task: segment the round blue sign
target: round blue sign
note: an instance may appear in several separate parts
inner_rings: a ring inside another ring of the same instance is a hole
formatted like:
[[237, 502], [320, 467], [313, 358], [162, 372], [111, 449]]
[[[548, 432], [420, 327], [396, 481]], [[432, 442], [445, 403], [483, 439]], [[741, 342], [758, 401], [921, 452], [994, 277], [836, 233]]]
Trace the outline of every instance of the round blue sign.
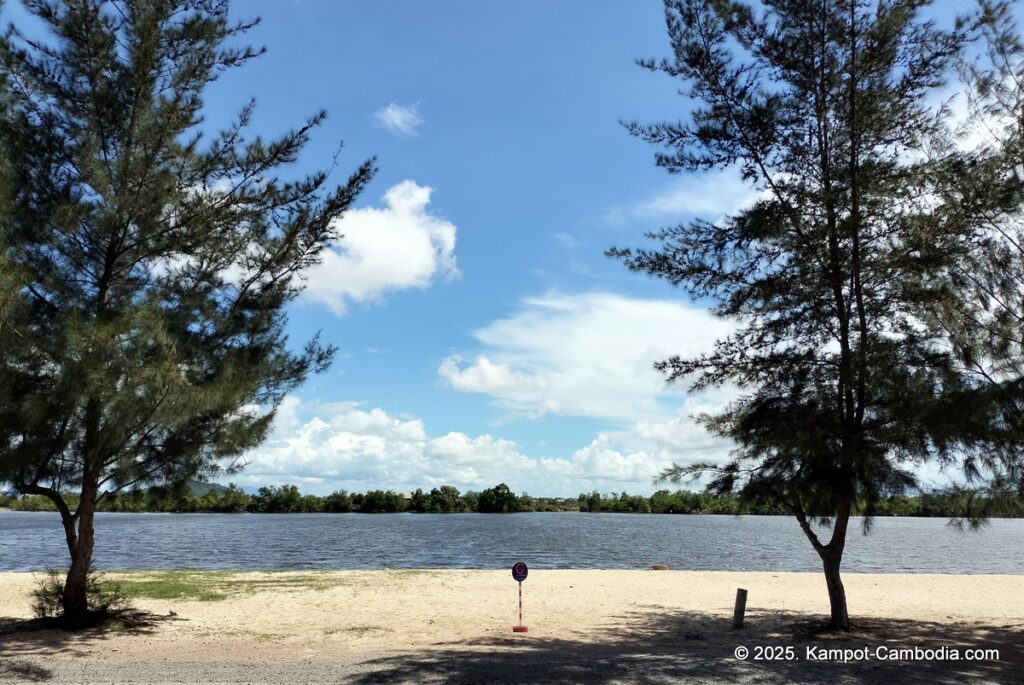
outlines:
[[528, 566], [523, 562], [516, 562], [512, 568], [512, 575], [515, 580], [521, 582], [527, 578], [528, 572]]

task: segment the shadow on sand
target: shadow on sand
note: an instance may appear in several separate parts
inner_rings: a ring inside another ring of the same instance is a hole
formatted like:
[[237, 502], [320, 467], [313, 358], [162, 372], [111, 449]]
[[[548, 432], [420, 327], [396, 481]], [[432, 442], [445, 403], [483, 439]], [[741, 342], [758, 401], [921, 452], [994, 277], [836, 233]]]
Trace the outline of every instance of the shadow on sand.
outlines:
[[[969, 624], [944, 624], [888, 619], [864, 620], [851, 634], [839, 635], [818, 632], [806, 615], [777, 612], [752, 614], [743, 630], [732, 631], [729, 618], [698, 613], [675, 612], [652, 618], [652, 612], [637, 612], [605, 630], [603, 636], [582, 637], [508, 636], [439, 645], [436, 650], [376, 659], [362, 663], [364, 673], [352, 681], [359, 684], [407, 682], [424, 683], [655, 683], [678, 682], [721, 683], [805, 683], [866, 684], [925, 683], [932, 685], [971, 683], [1024, 683], [1024, 626], [998, 627]], [[999, 649], [999, 659], [882, 661], [875, 657], [875, 648], [939, 648], [943, 646], [963, 652], [968, 649]], [[806, 649], [859, 649], [867, 647], [870, 659], [809, 661]], [[742, 644], [753, 655], [757, 646], [792, 647], [794, 660], [786, 660], [784, 651], [776, 660], [736, 659], [733, 651]]]
[[[259, 671], [237, 670], [237, 664], [210, 665], [211, 671], [178, 670], [182, 665], [159, 664], [159, 679], [190, 683], [205, 680], [344, 682], [365, 685], [380, 683], [667, 683], [671, 682], [726, 683], [828, 683], [832, 685], [866, 685], [990, 683], [1024, 683], [1024, 625], [1003, 626], [882, 619], [863, 620], [852, 634], [816, 633], [806, 614], [750, 611], [746, 628], [731, 631], [728, 617], [639, 606], [598, 633], [547, 637], [536, 625], [529, 634], [485, 637], [454, 643], [442, 643], [413, 652], [359, 659], [354, 653], [317, 654], [312, 661], [298, 662], [310, 668], [299, 672], [285, 662], [265, 664]], [[66, 678], [66, 657], [89, 657], [86, 661], [102, 659], [106, 639], [126, 631], [145, 634], [176, 618], [141, 614], [136, 622], [69, 633], [38, 622], [0, 618], [0, 682], [42, 682]], [[878, 648], [955, 648], [962, 657], [966, 649], [998, 650], [1000, 658], [884, 661], [876, 657]], [[871, 656], [843, 662], [841, 656], [809, 661], [807, 650], [867, 649]], [[146, 677], [135, 670], [147, 666], [136, 662], [116, 679], [127, 681]], [[754, 659], [758, 647], [782, 648], [774, 660]], [[734, 650], [741, 645], [751, 650], [746, 660], [734, 658]], [[785, 647], [793, 648], [788, 660]]]
[[152, 633], [156, 631], [160, 624], [175, 619], [170, 616], [160, 616], [143, 611], [127, 610], [99, 625], [73, 632], [62, 629], [55, 619], [31, 619], [0, 617], [0, 681], [43, 682], [53, 679], [53, 671], [44, 665], [49, 658], [55, 656], [83, 656], [101, 651], [103, 642], [115, 635]]

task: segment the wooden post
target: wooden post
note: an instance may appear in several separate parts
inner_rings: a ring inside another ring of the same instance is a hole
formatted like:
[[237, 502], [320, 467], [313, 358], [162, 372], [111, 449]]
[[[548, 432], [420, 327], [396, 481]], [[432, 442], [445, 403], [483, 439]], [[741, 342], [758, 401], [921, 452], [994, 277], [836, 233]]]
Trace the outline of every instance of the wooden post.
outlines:
[[747, 590], [740, 588], [737, 590], [734, 611], [733, 623], [732, 628], [738, 629], [743, 627], [746, 602], [747, 600]]

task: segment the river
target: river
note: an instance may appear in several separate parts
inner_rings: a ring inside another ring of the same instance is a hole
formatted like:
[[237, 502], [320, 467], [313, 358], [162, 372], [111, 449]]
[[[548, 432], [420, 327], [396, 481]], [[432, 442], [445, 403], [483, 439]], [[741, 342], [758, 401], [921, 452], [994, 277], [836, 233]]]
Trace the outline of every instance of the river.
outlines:
[[[97, 514], [95, 564], [98, 569], [366, 569], [385, 568], [507, 568], [520, 558], [535, 568], [584, 568], [637, 569], [663, 562], [673, 569], [767, 571], [820, 571], [819, 561], [793, 518], [761, 516], [708, 516], [567, 513], [485, 514]], [[870, 535], [862, 536], [859, 518], [852, 521], [843, 568], [853, 572], [1024, 574], [1024, 520], [994, 520], [980, 531], [960, 531], [941, 518], [878, 518]], [[66, 565], [67, 553], [58, 514], [47, 512], [0, 512], [0, 570], [36, 570]]]

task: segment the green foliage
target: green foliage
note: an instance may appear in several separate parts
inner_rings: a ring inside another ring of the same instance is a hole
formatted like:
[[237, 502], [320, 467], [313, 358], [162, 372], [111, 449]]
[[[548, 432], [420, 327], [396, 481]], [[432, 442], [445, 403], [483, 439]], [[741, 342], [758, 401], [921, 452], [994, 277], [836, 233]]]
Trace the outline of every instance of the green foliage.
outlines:
[[[849, 626], [839, 570], [851, 511], [861, 505], [866, 528], [884, 498], [913, 489], [920, 463], [931, 460], [950, 467], [959, 462], [968, 478], [1000, 474], [991, 457], [992, 442], [1017, 452], [1022, 434], [1005, 423], [1015, 406], [1001, 396], [1024, 385], [1018, 369], [990, 384], [966, 364], [968, 343], [959, 343], [948, 311], [975, 312], [990, 305], [993, 282], [1005, 283], [1019, 302], [1022, 270], [1010, 274], [997, 259], [976, 271], [969, 258], [981, 235], [968, 215], [991, 216], [994, 208], [1020, 216], [1020, 194], [1005, 177], [977, 192], [951, 197], [952, 180], [967, 178], [978, 159], [959, 152], [945, 90], [967, 58], [977, 17], [952, 20], [946, 28], [927, 19], [928, 0], [818, 2], [790, 0], [763, 5], [742, 0], [665, 0], [666, 21], [673, 52], [671, 59], [641, 63], [680, 82], [689, 101], [687, 121], [628, 126], [633, 134], [660, 147], [655, 162], [673, 173], [733, 169], [750, 185], [754, 199], [721, 220], [700, 219], [649, 234], [660, 245], [650, 250], [611, 249], [632, 270], [656, 276], [713, 305], [714, 313], [736, 325], [707, 355], [668, 358], [655, 365], [670, 381], [687, 380], [694, 392], [728, 385], [740, 389], [739, 397], [718, 413], [700, 417], [705, 428], [735, 444], [732, 462], [676, 465], [662, 475], [666, 479], [711, 477], [706, 486], [717, 494], [736, 493], [747, 506], [782, 506], [794, 514], [823, 563], [829, 582], [833, 627]], [[833, 522], [830, 539], [820, 541], [808, 523], [812, 518]], [[964, 292], [980, 287], [978, 308], [963, 307]], [[1020, 102], [1022, 81], [1002, 80]], [[984, 12], [1009, 13], [1007, 2], [993, 2]], [[967, 94], [983, 98], [992, 79]]]
[[[678, 491], [671, 493], [666, 490], [659, 490], [651, 498], [651, 510], [655, 513], [708, 514], [728, 514], [753, 513], [745, 511], [738, 498], [730, 494], [718, 496], [705, 492]], [[776, 511], [770, 513], [780, 513]]]
[[700, 104], [687, 124], [631, 125], [632, 133], [669, 148], [657, 161], [674, 172], [738, 165], [745, 179], [762, 194], [758, 201], [715, 224], [699, 220], [651, 234], [662, 246], [653, 250], [615, 250], [629, 268], [659, 276], [715, 304], [715, 314], [738, 323], [734, 333], [717, 342], [714, 352], [694, 358], [671, 357], [657, 365], [670, 380], [689, 379], [695, 391], [734, 382], [744, 393], [722, 413], [701, 417], [706, 428], [736, 443], [736, 461], [725, 467], [703, 464], [669, 470], [668, 478], [712, 473], [711, 489], [721, 493], [736, 491], [747, 501], [776, 500], [804, 516], [832, 517], [858, 497], [871, 502], [914, 485], [908, 466], [953, 446], [931, 438], [941, 430], [935, 411], [944, 394], [967, 383], [944, 344], [941, 331], [921, 330], [918, 315], [945, 295], [931, 275], [955, 257], [956, 239], [923, 199], [936, 190], [930, 182], [937, 163], [919, 153], [928, 145], [940, 146], [950, 135], [947, 113], [934, 111], [933, 96], [950, 76], [967, 37], [959, 28], [945, 31], [920, 19], [921, 3], [868, 4], [785, 1], [762, 15], [743, 3], [670, 0], [666, 7], [675, 60], [644, 65], [683, 81]]
[[364, 164], [345, 185], [330, 189], [325, 172], [285, 182], [281, 168], [294, 162], [324, 114], [315, 115], [299, 128], [269, 143], [245, 135], [251, 104], [224, 131], [199, 138], [202, 92], [221, 70], [244, 64], [260, 51], [226, 46], [251, 26], [227, 21], [227, 3], [62, 2], [29, 6], [52, 32], [52, 49], [24, 39], [17, 30], [0, 53], [0, 76], [13, 85], [0, 134], [12, 161], [10, 228], [4, 251], [8, 266], [26, 278], [11, 322], [26, 341], [5, 349], [1, 385], [19, 390], [0, 404], [0, 429], [7, 431], [2, 477], [27, 492], [49, 484], [76, 485], [85, 472], [108, 487], [182, 478], [210, 471], [262, 440], [277, 402], [309, 374], [327, 366], [333, 350], [313, 341], [297, 353], [284, 344], [284, 306], [301, 291], [300, 273], [315, 263], [326, 242], [335, 236], [332, 225], [371, 177], [372, 164]]
[[[219, 489], [207, 489], [203, 496], [196, 495], [198, 488], [182, 496], [175, 496], [160, 488], [124, 492], [104, 499], [98, 510], [110, 512], [288, 513], [375, 513], [405, 510], [418, 513], [478, 512], [479, 499], [474, 492], [461, 495], [453, 486], [441, 486], [419, 500], [414, 493], [403, 509], [395, 492], [377, 491], [366, 506], [366, 494], [351, 495], [342, 489], [324, 497], [299, 493], [294, 485], [269, 488], [251, 496], [232, 484]], [[620, 513], [755, 515], [779, 515], [792, 513], [779, 503], [751, 503], [734, 494], [716, 494], [705, 491], [677, 490], [660, 490], [648, 497], [618, 493], [602, 494], [596, 491], [570, 499], [535, 497], [524, 494], [517, 496], [517, 512], [553, 512], [570, 511]], [[1008, 489], [990, 489], [984, 492], [961, 489], [953, 489], [908, 495], [894, 495], [875, 502], [873, 516], [943, 517], [968, 521], [973, 517], [1024, 517], [1024, 495]], [[0, 507], [21, 511], [53, 511], [54, 505], [50, 499], [36, 496], [0, 497]], [[867, 502], [858, 499], [851, 510], [854, 515], [865, 514]], [[284, 498], [274, 498], [272, 493], [288, 493]], [[372, 503], [387, 500], [386, 506]]]
[[961, 66], [967, 91], [968, 118], [963, 127], [975, 144], [948, 152], [936, 173], [943, 191], [937, 212], [952, 231], [961, 235], [957, 261], [933, 273], [934, 280], [949, 283], [950, 295], [922, 317], [932, 326], [949, 333], [949, 346], [974, 382], [954, 397], [942, 411], [950, 429], [940, 437], [948, 442], [963, 437], [970, 448], [960, 457], [964, 475], [982, 501], [988, 501], [1006, 487], [1024, 492], [1024, 327], [1024, 170], [1024, 43], [1015, 18], [1021, 16], [1012, 3], [982, 1], [983, 14], [979, 26], [985, 49]]
[[284, 485], [277, 487], [273, 486], [267, 487], [261, 487], [251, 501], [249, 511], [264, 513], [293, 513], [302, 511], [302, 498], [297, 487], [293, 485]]
[[429, 497], [425, 494], [421, 488], [417, 488], [413, 493], [408, 504], [408, 511], [421, 513], [429, 511], [429, 506], [430, 502]]
[[26, 496], [14, 501], [13, 506], [16, 510], [25, 511], [56, 511], [56, 506], [51, 499], [40, 496]]
[[[401, 494], [390, 491], [373, 490], [368, 492], [361, 496], [358, 506], [359, 511], [365, 513], [391, 513], [405, 511], [407, 506], [404, 498]], [[356, 499], [354, 496], [352, 504], [356, 504]]]
[[533, 498], [531, 496], [533, 510], [540, 512], [552, 512], [575, 511], [579, 509], [574, 501], [561, 498], [547, 498], [543, 497]]
[[352, 511], [352, 499], [345, 490], [336, 491], [326, 497], [324, 502], [323, 511], [331, 513], [346, 513]]
[[213, 492], [207, 494], [207, 498], [213, 498], [213, 510], [224, 513], [240, 513], [246, 511], [249, 504], [249, 498], [241, 489], [237, 488], [234, 484], [230, 484], [227, 489], [219, 493], [213, 494]]
[[465, 503], [467, 511], [478, 511], [478, 506], [480, 493], [475, 491], [468, 491], [462, 495], [462, 499]]
[[518, 503], [516, 511], [523, 512], [536, 512], [539, 504], [535, 498], [524, 492], [517, 497]]
[[429, 512], [442, 513], [449, 513], [465, 511], [474, 507], [465, 498], [461, 497], [458, 489], [452, 486], [445, 485], [438, 488], [432, 489], [430, 493], [429, 508]]
[[[79, 612], [85, 606], [82, 583], [92, 554], [91, 517], [100, 500], [119, 490], [152, 483], [176, 483], [240, 467], [237, 457], [263, 440], [282, 397], [330, 363], [334, 350], [315, 339], [297, 347], [285, 337], [286, 306], [302, 291], [302, 276], [336, 237], [336, 223], [374, 174], [373, 160], [360, 164], [345, 183], [333, 186], [326, 171], [301, 176], [289, 171], [326, 115], [318, 111], [298, 127], [270, 140], [247, 132], [255, 103], [243, 104], [236, 118], [218, 131], [202, 120], [204, 89], [226, 70], [242, 66], [263, 50], [235, 44], [255, 23], [230, 21], [227, 0], [58, 0], [25, 4], [47, 33], [30, 39], [15, 26], [0, 41], [0, 173], [4, 178], [0, 200], [0, 479], [21, 493], [50, 497], [61, 514], [73, 554], [70, 574]], [[203, 506], [197, 497], [183, 496], [177, 509], [187, 512]], [[62, 498], [69, 489], [80, 493], [76, 508]]]
[[[117, 584], [106, 581], [98, 574], [93, 572], [87, 575], [85, 584], [88, 608], [92, 621], [99, 621], [123, 614], [131, 609], [128, 597], [122, 588]], [[49, 569], [45, 578], [40, 581], [37, 588], [32, 592], [32, 606], [34, 615], [41, 619], [59, 619], [63, 617], [63, 596], [65, 589], [64, 574], [56, 569]]]
[[589, 512], [600, 512], [602, 509], [602, 498], [600, 492], [594, 491], [587, 495], [581, 494], [578, 499], [579, 510]]
[[625, 493], [612, 493], [604, 497], [596, 491], [589, 494], [581, 494], [578, 498], [578, 506], [580, 511], [593, 512], [632, 513], [652, 513], [654, 499]]
[[483, 490], [478, 496], [476, 506], [476, 511], [483, 513], [507, 513], [519, 511], [520, 505], [519, 499], [509, 488], [506, 484], [502, 483], [492, 488]]

